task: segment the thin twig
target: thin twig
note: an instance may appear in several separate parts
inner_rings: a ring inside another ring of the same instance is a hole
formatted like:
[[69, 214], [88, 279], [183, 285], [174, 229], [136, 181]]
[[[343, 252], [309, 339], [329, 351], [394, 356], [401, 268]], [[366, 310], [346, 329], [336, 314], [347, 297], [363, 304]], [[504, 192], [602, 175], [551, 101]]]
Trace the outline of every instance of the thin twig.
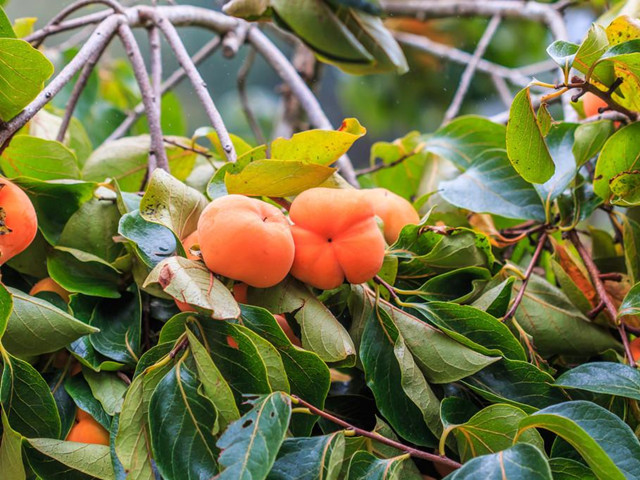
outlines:
[[396, 301], [400, 299], [393, 286], [380, 277], [380, 276], [377, 275], [373, 277], [374, 284], [375, 283], [385, 288], [390, 294], [392, 298]]
[[382, 163], [373, 165], [356, 171], [356, 175], [360, 176], [377, 172], [377, 171], [385, 169], [394, 167], [402, 163], [408, 159], [420, 153], [422, 146], [418, 147], [410, 152], [403, 155], [399, 158], [389, 163]]
[[565, 85], [558, 85], [558, 88], [580, 89], [582, 94], [588, 92], [595, 95], [606, 102], [610, 109], [618, 112], [628, 117], [632, 121], [637, 121], [640, 114], [621, 105], [612, 98], [612, 91], [603, 91], [594, 85], [578, 77], [574, 77], [571, 82]]
[[602, 280], [598, 269], [590, 254], [584, 246], [575, 230], [571, 230], [568, 234], [571, 241], [580, 255], [598, 295], [600, 302], [604, 304], [604, 310], [612, 324], [616, 325], [625, 349], [625, 353], [629, 362], [632, 367], [636, 366], [633, 356], [630, 349], [629, 340], [626, 332], [624, 323], [618, 319], [618, 312], [610, 297]]
[[233, 58], [238, 52], [241, 46], [245, 43], [248, 31], [251, 27], [249, 23], [240, 23], [236, 29], [229, 32], [224, 36], [222, 43], [222, 53], [225, 58]]
[[457, 90], [451, 103], [444, 116], [443, 124], [450, 122], [458, 114], [476, 71], [478, 62], [484, 55], [501, 22], [501, 16], [496, 13], [491, 19], [478, 43], [475, 51], [471, 59], [463, 73]]
[[27, 107], [12, 119], [4, 124], [0, 130], [0, 150], [11, 137], [30, 120], [66, 85], [71, 81], [77, 72], [81, 70], [97, 51], [101, 50], [109, 42], [124, 19], [122, 15], [112, 15], [101, 23], [76, 55]]
[[162, 99], [162, 56], [160, 32], [155, 25], [150, 28], [148, 33], [150, 49], [150, 65], [151, 83], [152, 99], [155, 106], [158, 118], [161, 125]]
[[499, 96], [501, 100], [507, 108], [510, 108], [513, 100], [512, 94], [504, 78], [492, 73], [491, 79]]
[[533, 273], [533, 271], [539, 260], [548, 236], [546, 231], [540, 235], [536, 248], [529, 264], [525, 272], [521, 287], [508, 311], [502, 319], [503, 323], [509, 319], [514, 316], [524, 296], [526, 288]]
[[[127, 116], [123, 122], [117, 127], [105, 141], [105, 143], [115, 140], [124, 136], [137, 120], [145, 111], [143, 103], [139, 103]], [[221, 45], [221, 41], [220, 37], [215, 37], [208, 42], [197, 52], [192, 56], [193, 64], [198, 65], [215, 52]], [[177, 86], [186, 76], [185, 70], [180, 66], [166, 79], [161, 88], [161, 94], [163, 95]]]
[[190, 80], [197, 95], [202, 103], [211, 123], [217, 134], [226, 157], [229, 162], [235, 162], [237, 158], [235, 148], [231, 140], [229, 133], [219, 112], [208, 91], [207, 86], [191, 58], [174, 26], [165, 18], [154, 12], [150, 15], [155, 19], [155, 23], [164, 35], [170, 47], [173, 51], [179, 63], [185, 71]]
[[248, 76], [256, 58], [256, 52], [254, 48], [251, 48], [247, 54], [246, 58], [238, 72], [237, 77], [237, 87], [242, 107], [247, 120], [257, 142], [262, 145], [267, 143], [266, 138], [251, 108], [249, 99], [247, 93], [246, 85]]
[[146, 111], [151, 140], [149, 155], [148, 168], [149, 177], [156, 167], [169, 171], [168, 158], [164, 147], [161, 124], [157, 109], [153, 99], [153, 93], [149, 84], [149, 76], [145, 66], [143, 57], [139, 47], [131, 29], [128, 24], [124, 24], [119, 27], [118, 32], [127, 54], [131, 62], [134, 73]]
[[201, 155], [206, 158], [213, 158], [212, 154], [202, 148], [198, 149], [194, 147], [182, 144], [181, 143], [166, 137], [163, 138], [164, 143], [177, 147], [186, 151], [189, 151]]
[[24, 40], [36, 46], [49, 36], [67, 31], [85, 27], [91, 25], [100, 23], [113, 14], [111, 10], [106, 11], [102, 11], [65, 21], [57, 25], [54, 25], [40, 29], [25, 37]]
[[293, 403], [301, 405], [309, 409], [311, 413], [318, 415], [348, 430], [352, 431], [357, 435], [368, 438], [405, 452], [415, 458], [419, 458], [450, 467], [454, 469], [461, 468], [461, 464], [445, 456], [442, 456], [416, 449], [396, 441], [383, 436], [376, 432], [371, 432], [357, 427], [333, 415], [318, 408], [306, 401], [295, 395], [291, 395]]

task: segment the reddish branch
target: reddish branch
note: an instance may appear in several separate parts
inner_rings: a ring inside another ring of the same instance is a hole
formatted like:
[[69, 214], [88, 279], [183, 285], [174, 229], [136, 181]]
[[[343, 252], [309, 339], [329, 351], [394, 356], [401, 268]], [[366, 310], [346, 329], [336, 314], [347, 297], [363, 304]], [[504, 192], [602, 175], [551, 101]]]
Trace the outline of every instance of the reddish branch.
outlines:
[[405, 452], [414, 458], [419, 458], [450, 467], [456, 469], [461, 468], [461, 464], [445, 456], [441, 456], [413, 448], [383, 436], [375, 432], [371, 432], [357, 427], [316, 407], [297, 396], [291, 395], [293, 402], [309, 409], [312, 413], [320, 416], [355, 433], [357, 435], [372, 439], [378, 442]]
[[631, 366], [635, 367], [635, 363], [631, 352], [628, 338], [624, 324], [618, 318], [618, 312], [609, 295], [604, 284], [597, 267], [590, 254], [582, 243], [576, 230], [569, 231], [569, 238], [574, 245], [583, 261], [598, 295], [600, 302], [604, 307], [604, 311], [607, 315], [612, 323], [616, 325], [622, 340], [627, 358]]
[[633, 111], [621, 105], [611, 97], [621, 82], [618, 78], [608, 91], [601, 90], [594, 85], [578, 77], [573, 77], [570, 83], [563, 85], [559, 85], [560, 88], [578, 89], [581, 91], [573, 97], [573, 101], [577, 101], [580, 97], [586, 93], [590, 93], [595, 95], [607, 103], [609, 109], [621, 113], [633, 121], [638, 120], [638, 112]]
[[513, 317], [522, 300], [533, 271], [539, 260], [548, 236], [547, 232], [543, 232], [540, 236], [532, 258], [526, 270], [522, 284], [513, 303], [505, 315], [502, 320], [504, 322]]

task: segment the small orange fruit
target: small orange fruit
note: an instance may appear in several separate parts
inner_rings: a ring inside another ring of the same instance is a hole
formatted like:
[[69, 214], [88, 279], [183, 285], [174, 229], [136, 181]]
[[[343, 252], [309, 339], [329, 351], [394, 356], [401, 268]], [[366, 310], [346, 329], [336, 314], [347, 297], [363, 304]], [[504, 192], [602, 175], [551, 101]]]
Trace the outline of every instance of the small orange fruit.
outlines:
[[360, 191], [343, 189], [313, 188], [302, 193], [293, 201], [290, 211], [290, 217], [294, 224], [292, 230], [295, 246], [295, 257], [291, 271], [294, 277], [317, 288], [330, 289], [340, 286], [345, 279], [351, 283], [363, 283], [374, 277], [381, 267], [384, 259], [385, 247], [384, 238], [377, 225], [372, 204]]
[[76, 422], [71, 429], [66, 439], [68, 441], [91, 444], [110, 445], [109, 438], [109, 432], [92, 417], [88, 413], [78, 409], [76, 416]]
[[371, 200], [376, 215], [381, 218], [384, 224], [384, 234], [386, 241], [390, 244], [394, 243], [398, 238], [403, 227], [409, 224], [419, 224], [420, 217], [412, 204], [402, 197], [384, 188], [374, 188], [376, 189], [362, 190], [362, 193]]
[[196, 312], [196, 309], [192, 306], [186, 302], [182, 302], [176, 299], [174, 299], [174, 301], [176, 305], [181, 312]]
[[67, 304], [69, 301], [69, 296], [71, 294], [67, 291], [51, 278], [50, 277], [46, 277], [34, 284], [29, 293], [29, 295], [35, 296], [38, 292], [52, 292], [58, 294]]
[[27, 195], [16, 185], [0, 175], [0, 266], [10, 259], [25, 250], [33, 240], [37, 232], [37, 217], [34, 207]]
[[279, 209], [259, 200], [239, 195], [228, 195], [214, 200], [203, 210], [198, 223], [198, 233], [201, 253], [206, 266], [213, 272], [235, 280], [239, 280], [251, 286], [262, 288], [270, 287], [282, 281], [290, 270], [294, 256], [294, 245], [289, 222]]
[[199, 245], [199, 242], [197, 230], [190, 234], [182, 240], [183, 247], [186, 253], [188, 259], [196, 261], [200, 260], [200, 257], [191, 253], [191, 250], [194, 246]]
[[588, 92], [583, 97], [583, 107], [585, 116], [588, 117], [594, 116], [599, 114], [599, 109], [603, 108], [608, 106], [606, 102], [595, 94]]
[[640, 361], [640, 337], [639, 337], [637, 338], [636, 338], [630, 342], [630, 350], [633, 358], [635, 362], [636, 362]]

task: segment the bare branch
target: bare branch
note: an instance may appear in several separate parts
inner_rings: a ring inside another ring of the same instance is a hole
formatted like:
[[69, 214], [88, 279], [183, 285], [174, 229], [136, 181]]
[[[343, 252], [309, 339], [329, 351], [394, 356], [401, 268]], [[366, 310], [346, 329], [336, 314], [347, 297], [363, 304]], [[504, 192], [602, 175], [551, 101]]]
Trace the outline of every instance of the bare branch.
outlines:
[[250, 24], [248, 23], [240, 23], [236, 29], [229, 32], [224, 36], [222, 44], [223, 56], [226, 58], [232, 58], [236, 55], [240, 48], [245, 43]]
[[150, 60], [151, 82], [153, 101], [155, 105], [158, 118], [161, 124], [161, 116], [162, 108], [161, 104], [162, 100], [162, 56], [160, 31], [155, 25], [149, 28], [148, 34], [150, 47]]
[[36, 31], [24, 38], [24, 40], [35, 45], [39, 45], [43, 40], [52, 35], [84, 27], [90, 25], [100, 23], [114, 13], [111, 11], [102, 11], [63, 22], [57, 25], [48, 26]]
[[[104, 142], [112, 141], [125, 135], [127, 132], [144, 112], [144, 106], [141, 102], [129, 113], [125, 119], [113, 132]], [[221, 41], [220, 37], [215, 37], [204, 45], [192, 58], [193, 64], [198, 65], [215, 52], [221, 45]], [[162, 95], [176, 87], [186, 76], [185, 71], [181, 66], [170, 75], [162, 85], [161, 90]]]
[[250, 127], [258, 144], [266, 144], [267, 142], [266, 138], [251, 108], [246, 89], [247, 77], [255, 60], [256, 54], [255, 49], [251, 48], [248, 53], [242, 66], [238, 72], [237, 79], [237, 87], [242, 107]]
[[235, 149], [223, 120], [212, 99], [208, 91], [207, 86], [200, 74], [181, 40], [179, 35], [174, 26], [165, 18], [153, 12], [149, 14], [155, 18], [155, 23], [164, 35], [169, 45], [174, 52], [179, 63], [185, 71], [206, 111], [210, 121], [218, 136], [223, 150], [229, 162], [236, 162], [236, 154]]
[[141, 93], [143, 103], [146, 111], [151, 140], [151, 147], [149, 153], [149, 159], [148, 170], [150, 175], [157, 168], [161, 168], [169, 172], [168, 160], [162, 137], [162, 130], [158, 113], [157, 107], [153, 100], [153, 93], [149, 84], [149, 78], [140, 49], [128, 24], [124, 24], [119, 27], [118, 32], [132, 65], [135, 77]]
[[508, 109], [511, 105], [513, 98], [508, 86], [504, 78], [497, 75], [491, 75], [491, 79], [501, 100]]
[[479, 60], [483, 57], [495, 33], [501, 22], [501, 15], [494, 15], [491, 19], [481, 38], [471, 59], [464, 71], [461, 77], [460, 83], [452, 101], [444, 116], [443, 124], [450, 122], [458, 113], [462, 105], [464, 99], [473, 79]]
[[75, 75], [92, 57], [98, 51], [104, 49], [125, 19], [122, 15], [112, 15], [101, 23], [76, 55], [27, 107], [12, 119], [4, 124], [0, 132], [0, 149], [6, 143], [9, 138], [35, 116], [37, 112], [41, 109], [67, 84], [72, 80]]

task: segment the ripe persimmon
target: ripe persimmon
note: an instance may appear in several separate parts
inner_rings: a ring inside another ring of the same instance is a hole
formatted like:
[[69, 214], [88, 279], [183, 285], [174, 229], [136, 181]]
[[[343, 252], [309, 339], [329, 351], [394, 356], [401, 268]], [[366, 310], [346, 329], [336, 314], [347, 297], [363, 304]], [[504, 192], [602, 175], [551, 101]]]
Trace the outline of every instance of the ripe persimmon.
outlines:
[[189, 303], [180, 301], [176, 299], [174, 299], [174, 301], [176, 305], [181, 312], [194, 312], [197, 310], [193, 307]]
[[640, 361], [640, 337], [639, 337], [637, 338], [636, 338], [630, 342], [630, 350], [633, 358], [635, 362], [636, 362]]
[[420, 217], [414, 207], [404, 198], [384, 188], [374, 188], [376, 189], [362, 190], [362, 193], [372, 202], [375, 214], [384, 222], [384, 234], [386, 241], [390, 244], [394, 243], [398, 238], [402, 229], [406, 225], [419, 223]]
[[197, 230], [190, 234], [182, 240], [183, 247], [186, 253], [188, 259], [196, 261], [200, 260], [200, 257], [191, 253], [191, 250], [194, 246], [199, 245], [199, 240]]
[[233, 285], [232, 294], [237, 303], [248, 304], [248, 285], [241, 282], [237, 282]]
[[602, 108], [607, 107], [607, 103], [602, 99], [596, 95], [592, 93], [588, 92], [583, 97], [583, 107], [585, 116], [588, 117], [594, 116], [600, 114], [599, 109]]
[[35, 296], [38, 292], [52, 292], [58, 294], [67, 304], [69, 301], [69, 297], [70, 293], [67, 291], [51, 278], [49, 277], [45, 277], [34, 284], [30, 291], [29, 290], [29, 295]]
[[0, 177], [0, 266], [10, 259], [25, 250], [33, 240], [37, 232], [37, 216], [32, 203], [26, 194], [16, 185], [4, 177]]
[[251, 286], [263, 288], [275, 285], [285, 278], [291, 267], [294, 256], [294, 244], [289, 223], [281, 211], [277, 208], [259, 200], [239, 195], [228, 195], [214, 200], [205, 208], [200, 217], [197, 229], [202, 257], [207, 267], [213, 272], [235, 280], [239, 280]]
[[72, 427], [66, 439], [68, 441], [92, 444], [99, 444], [109, 446], [109, 432], [101, 425], [89, 414], [78, 408], [76, 415], [75, 423]]
[[370, 200], [358, 190], [322, 188], [313, 188], [302, 193], [293, 201], [290, 211], [290, 218], [294, 224], [291, 229], [295, 244], [295, 257], [291, 271], [292, 275], [303, 282], [321, 289], [337, 288], [345, 279], [351, 283], [362, 283], [373, 278], [382, 266], [385, 250], [385, 240], [376, 223], [374, 209]]
[[281, 314], [274, 315], [277, 322], [281, 328], [292, 344], [298, 347], [301, 347], [301, 341], [294, 332], [288, 322], [285, 316]]

